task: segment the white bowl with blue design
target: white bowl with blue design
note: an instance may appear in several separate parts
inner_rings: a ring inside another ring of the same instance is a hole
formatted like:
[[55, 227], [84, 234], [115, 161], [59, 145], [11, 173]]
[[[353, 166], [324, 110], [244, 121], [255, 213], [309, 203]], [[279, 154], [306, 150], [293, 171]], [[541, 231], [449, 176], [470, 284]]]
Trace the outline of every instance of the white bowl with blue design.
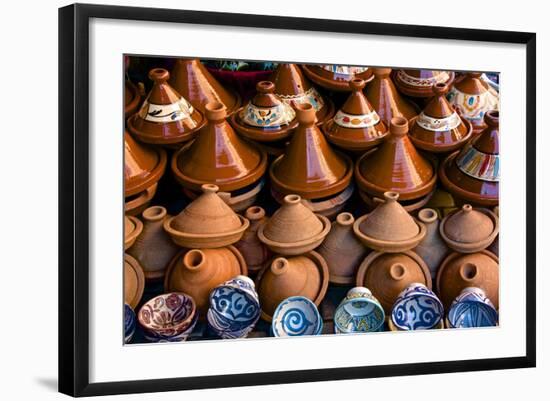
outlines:
[[124, 343], [129, 343], [133, 337], [136, 329], [137, 323], [136, 315], [133, 309], [129, 305], [125, 303], [124, 306]]
[[431, 329], [438, 326], [444, 317], [444, 309], [442, 304], [436, 294], [423, 284], [419, 283], [412, 283], [399, 294], [392, 308], [391, 317], [392, 324], [399, 330], [422, 330]]
[[282, 301], [277, 307], [273, 315], [272, 322], [272, 334], [276, 337], [300, 336], [313, 335], [318, 335], [322, 332], [323, 324], [322, 319], [316, 306], [310, 299], [302, 296], [292, 296]]
[[466, 287], [452, 303], [448, 311], [447, 318], [447, 326], [450, 328], [467, 328], [492, 327], [498, 325], [498, 313], [490, 300], [482, 289], [475, 287]]
[[349, 290], [346, 297], [339, 305], [335, 311], [334, 320], [334, 325], [335, 333], [342, 334], [372, 332], [382, 331], [384, 326], [385, 316], [384, 310], [378, 300], [372, 295], [371, 291], [364, 287], [356, 287]]

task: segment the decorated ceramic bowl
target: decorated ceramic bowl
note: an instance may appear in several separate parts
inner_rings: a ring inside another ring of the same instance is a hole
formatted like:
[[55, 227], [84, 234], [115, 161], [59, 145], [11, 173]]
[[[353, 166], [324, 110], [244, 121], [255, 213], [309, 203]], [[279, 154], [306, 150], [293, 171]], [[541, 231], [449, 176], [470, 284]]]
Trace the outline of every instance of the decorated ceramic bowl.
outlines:
[[435, 294], [423, 284], [419, 283], [412, 283], [399, 294], [392, 308], [391, 317], [392, 322], [398, 330], [412, 330], [431, 329], [437, 327], [440, 323], [444, 316], [444, 311], [442, 303]]
[[216, 334], [223, 338], [240, 338], [245, 337], [254, 327], [260, 316], [260, 306], [254, 283], [251, 279], [246, 276], [240, 275], [215, 288], [210, 295], [210, 307], [207, 313], [207, 318], [209, 325]]
[[134, 311], [129, 305], [125, 303], [124, 306], [124, 343], [129, 343], [134, 335], [136, 327], [136, 316]]
[[307, 298], [302, 296], [292, 296], [282, 301], [277, 307], [273, 315], [272, 324], [272, 332], [275, 337], [299, 336], [310, 335], [320, 335], [323, 326], [322, 319], [315, 304]]
[[339, 305], [335, 312], [334, 319], [335, 333], [344, 333], [373, 332], [379, 331], [383, 328], [385, 316], [384, 310], [378, 301], [366, 287], [356, 287], [349, 290], [346, 297]]
[[482, 289], [475, 287], [467, 287], [459, 294], [452, 303], [448, 311], [447, 318], [447, 324], [449, 328], [462, 328], [485, 327], [498, 326], [498, 313], [490, 300]]

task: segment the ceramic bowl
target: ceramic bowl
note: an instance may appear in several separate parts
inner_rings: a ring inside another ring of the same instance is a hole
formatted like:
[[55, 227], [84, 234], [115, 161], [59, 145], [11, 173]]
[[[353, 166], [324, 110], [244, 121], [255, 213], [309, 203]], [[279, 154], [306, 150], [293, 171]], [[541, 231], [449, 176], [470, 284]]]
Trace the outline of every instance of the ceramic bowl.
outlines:
[[136, 315], [133, 309], [129, 305], [125, 303], [124, 306], [124, 343], [129, 343], [134, 335], [137, 323]]
[[260, 306], [254, 283], [249, 277], [243, 275], [239, 275], [217, 287], [210, 293], [210, 305], [207, 315], [208, 324], [215, 333], [222, 338], [244, 338], [253, 329], [260, 316]]
[[273, 315], [272, 324], [272, 332], [275, 337], [299, 336], [308, 335], [320, 335], [323, 325], [322, 319], [316, 306], [312, 301], [305, 297], [299, 296], [292, 296], [282, 301], [277, 307]]
[[448, 311], [446, 322], [449, 328], [462, 328], [485, 327], [498, 326], [498, 313], [490, 300], [482, 289], [475, 287], [466, 287], [453, 301]]
[[393, 306], [391, 313], [391, 321], [398, 330], [412, 330], [431, 329], [437, 327], [443, 319], [444, 315], [443, 305], [434, 292], [421, 283], [412, 283], [399, 294]]
[[334, 319], [335, 333], [345, 333], [374, 332], [379, 331], [384, 327], [385, 314], [383, 309], [379, 302], [366, 287], [355, 287], [348, 291], [346, 298], [340, 303], [335, 312]]

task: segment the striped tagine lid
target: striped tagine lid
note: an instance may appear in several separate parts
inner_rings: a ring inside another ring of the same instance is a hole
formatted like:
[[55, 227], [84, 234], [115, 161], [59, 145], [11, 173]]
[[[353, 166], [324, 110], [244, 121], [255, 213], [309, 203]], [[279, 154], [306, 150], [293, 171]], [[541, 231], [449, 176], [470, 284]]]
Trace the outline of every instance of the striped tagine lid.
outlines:
[[450, 85], [454, 79], [456, 73], [449, 71], [423, 70], [412, 70], [402, 69], [393, 71], [393, 79], [400, 92], [408, 96], [423, 98], [428, 98], [432, 96], [432, 87], [437, 84], [445, 84]]
[[351, 90], [347, 82], [355, 78], [359, 78], [368, 82], [373, 79], [373, 69], [368, 67], [341, 65], [301, 65], [306, 75], [316, 84], [326, 89], [334, 91], [342, 91], [346, 92]]

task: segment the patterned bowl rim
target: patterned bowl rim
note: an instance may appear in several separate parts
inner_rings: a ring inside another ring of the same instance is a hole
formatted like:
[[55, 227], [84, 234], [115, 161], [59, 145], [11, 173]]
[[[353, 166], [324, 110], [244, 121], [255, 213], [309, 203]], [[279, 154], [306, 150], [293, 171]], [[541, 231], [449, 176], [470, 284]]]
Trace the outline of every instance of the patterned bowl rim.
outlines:
[[[186, 331], [188, 327], [193, 325], [193, 321], [194, 321], [198, 314], [196, 311], [196, 304], [193, 298], [189, 295], [185, 293], [181, 292], [168, 292], [154, 297], [144, 303], [137, 314], [137, 318], [139, 323], [145, 330], [158, 333], [164, 330], [177, 330]], [[191, 302], [191, 307], [190, 311], [185, 315], [185, 319], [171, 326], [160, 329], [153, 328], [149, 325], [142, 321], [141, 312], [145, 306], [153, 302], [159, 298], [164, 298], [164, 299], [173, 294], [175, 294], [188, 300]]]
[[[322, 331], [323, 323], [322, 318], [318, 309], [314, 302], [312, 302], [309, 298], [302, 296], [292, 296], [285, 299], [279, 303], [275, 310], [273, 314], [271, 325], [271, 331], [275, 337], [285, 337], [286, 335], [281, 336], [277, 334], [278, 330], [276, 330], [277, 323], [279, 320], [277, 319], [278, 315], [281, 311], [283, 304], [293, 303], [294, 302], [299, 301], [303, 303], [308, 306], [308, 311], [313, 312], [312, 314], [317, 319], [317, 324], [313, 333], [304, 334], [300, 336], [318, 335]], [[287, 333], [281, 325], [281, 329], [285, 335]], [[305, 310], [305, 308], [300, 307], [301, 310]], [[311, 317], [311, 314], [307, 315]]]

